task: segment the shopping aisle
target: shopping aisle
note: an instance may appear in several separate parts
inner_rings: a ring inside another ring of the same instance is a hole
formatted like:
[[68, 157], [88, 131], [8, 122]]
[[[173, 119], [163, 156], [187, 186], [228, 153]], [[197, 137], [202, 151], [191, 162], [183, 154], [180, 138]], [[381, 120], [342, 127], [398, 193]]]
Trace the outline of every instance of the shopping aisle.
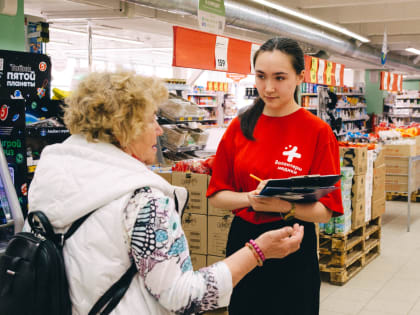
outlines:
[[419, 267], [420, 259], [420, 203], [411, 203], [411, 231], [406, 233], [407, 213], [407, 202], [388, 201], [386, 205], [386, 212], [383, 216], [382, 227], [381, 254], [345, 285], [340, 287], [322, 281], [321, 290], [321, 307], [320, 315], [340, 315], [345, 314], [376, 315], [420, 315], [420, 271]]

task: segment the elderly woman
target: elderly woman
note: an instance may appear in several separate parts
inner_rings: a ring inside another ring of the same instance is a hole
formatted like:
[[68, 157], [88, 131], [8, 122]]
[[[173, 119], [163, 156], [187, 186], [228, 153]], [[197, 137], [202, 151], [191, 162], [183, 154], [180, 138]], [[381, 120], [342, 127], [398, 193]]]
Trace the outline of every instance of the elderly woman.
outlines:
[[117, 73], [93, 73], [87, 76], [67, 100], [64, 120], [72, 135], [63, 143], [49, 146], [44, 149], [29, 191], [29, 203], [32, 210], [42, 209], [49, 218], [56, 231], [64, 231], [77, 219], [96, 209], [71, 238], [67, 240], [63, 251], [67, 272], [74, 314], [86, 314], [109, 287], [119, 279], [134, 261], [138, 271], [124, 296], [114, 310], [114, 314], [188, 314], [219, 308], [228, 304], [233, 287], [249, 272], [266, 259], [283, 257], [297, 250], [303, 237], [303, 228], [297, 225], [265, 233], [223, 261], [194, 272], [192, 266], [186, 239], [182, 229], [180, 215], [187, 199], [187, 193], [184, 188], [174, 187], [148, 169], [147, 165], [155, 161], [157, 136], [163, 133], [156, 120], [157, 105], [168, 99], [167, 91], [162, 83], [157, 79], [121, 72]]

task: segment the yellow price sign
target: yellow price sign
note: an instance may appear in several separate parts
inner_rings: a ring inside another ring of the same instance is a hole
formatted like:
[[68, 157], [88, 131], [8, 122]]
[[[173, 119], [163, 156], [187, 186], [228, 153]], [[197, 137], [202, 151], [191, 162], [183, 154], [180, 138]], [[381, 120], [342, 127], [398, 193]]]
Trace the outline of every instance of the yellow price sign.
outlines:
[[180, 121], [184, 121], [184, 117], [180, 117], [179, 119]]
[[311, 68], [310, 75], [311, 83], [317, 83], [317, 74], [318, 62], [317, 58], [312, 57], [311, 64]]
[[327, 61], [326, 78], [326, 84], [329, 85], [333, 85], [332, 82], [332, 74], [333, 62], [329, 61]]
[[188, 119], [187, 117], [188, 121], [192, 121], [192, 117], [188, 117]]

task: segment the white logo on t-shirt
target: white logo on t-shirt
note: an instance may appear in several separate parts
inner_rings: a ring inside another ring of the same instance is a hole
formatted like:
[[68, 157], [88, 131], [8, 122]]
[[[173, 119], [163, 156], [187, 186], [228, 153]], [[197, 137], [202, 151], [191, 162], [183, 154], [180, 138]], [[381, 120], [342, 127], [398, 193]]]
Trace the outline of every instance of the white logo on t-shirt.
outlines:
[[292, 145], [287, 146], [289, 147], [285, 147], [285, 150], [289, 150], [282, 153], [284, 156], [288, 156], [287, 161], [288, 163], [292, 162], [294, 158], [301, 158], [301, 154], [299, 153], [297, 153], [298, 147], [296, 146], [295, 145], [292, 149]]

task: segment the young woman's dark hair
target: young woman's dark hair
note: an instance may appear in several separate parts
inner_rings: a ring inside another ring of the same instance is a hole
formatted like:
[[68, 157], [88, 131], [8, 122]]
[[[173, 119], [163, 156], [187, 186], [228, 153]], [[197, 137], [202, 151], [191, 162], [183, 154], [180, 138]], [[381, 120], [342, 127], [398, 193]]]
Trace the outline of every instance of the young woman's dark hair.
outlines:
[[[292, 63], [292, 65], [296, 72], [296, 74], [300, 74], [304, 69], [304, 55], [302, 50], [298, 43], [295, 40], [287, 38], [275, 37], [265, 42], [256, 52], [253, 58], [253, 63], [254, 67], [259, 53], [268, 51], [271, 52], [277, 50], [290, 56]], [[253, 136], [253, 132], [256, 124], [263, 111], [265, 104], [261, 97], [258, 97], [252, 106], [244, 112], [239, 115], [241, 129], [245, 137], [251, 140], [256, 140]], [[298, 104], [297, 86], [294, 95], [295, 100]]]

